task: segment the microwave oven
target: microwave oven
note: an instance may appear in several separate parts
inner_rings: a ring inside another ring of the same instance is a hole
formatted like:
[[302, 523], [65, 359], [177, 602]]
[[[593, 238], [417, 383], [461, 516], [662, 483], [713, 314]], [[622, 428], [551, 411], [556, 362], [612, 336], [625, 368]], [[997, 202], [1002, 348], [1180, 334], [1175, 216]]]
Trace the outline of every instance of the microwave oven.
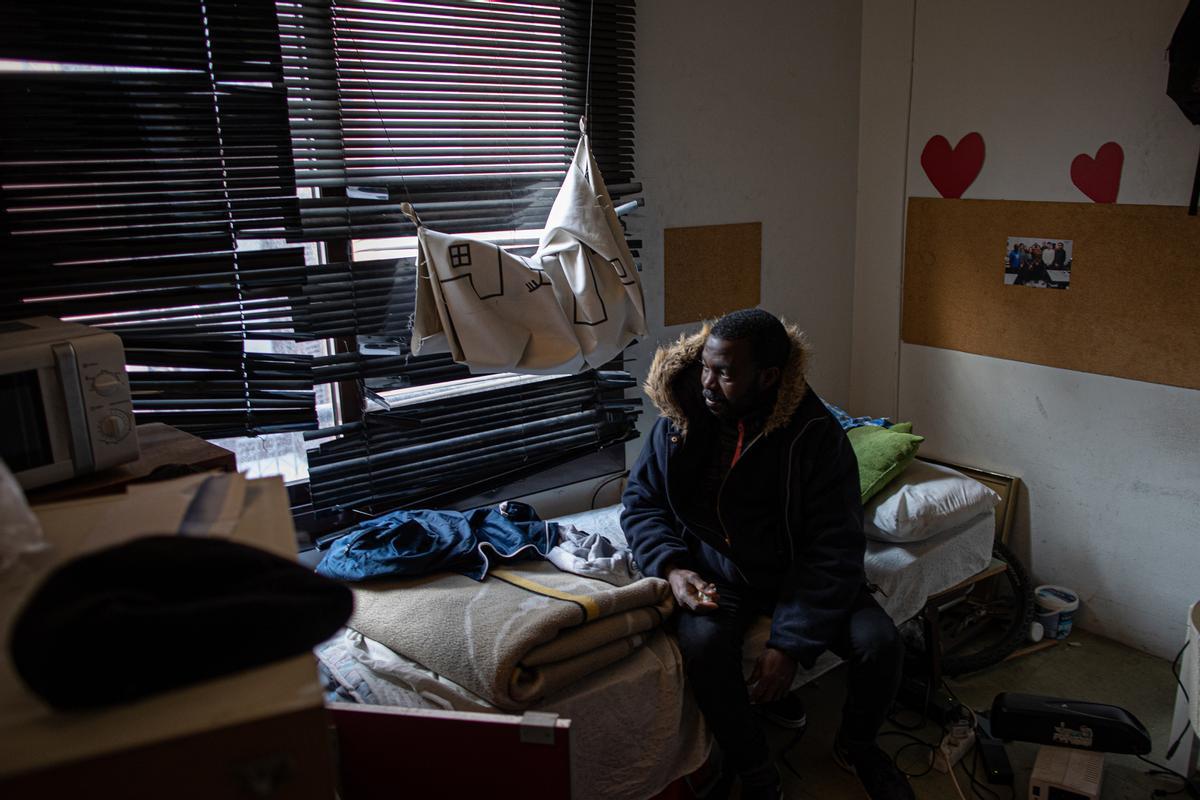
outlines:
[[0, 321], [0, 455], [26, 490], [136, 460], [139, 454], [129, 385], [121, 339], [108, 331], [47, 317]]

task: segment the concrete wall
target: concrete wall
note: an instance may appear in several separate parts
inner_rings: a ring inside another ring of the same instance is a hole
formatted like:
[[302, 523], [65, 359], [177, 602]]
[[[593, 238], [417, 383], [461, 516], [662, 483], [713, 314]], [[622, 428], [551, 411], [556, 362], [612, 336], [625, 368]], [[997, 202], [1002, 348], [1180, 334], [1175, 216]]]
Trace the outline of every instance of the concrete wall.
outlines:
[[[642, 239], [643, 282], [651, 331], [629, 368], [642, 378], [656, 346], [695, 326], [663, 326], [663, 228], [762, 221], [762, 306], [805, 327], [819, 352], [812, 383], [822, 395], [842, 404], [849, 398], [858, 112], [860, 3], [842, 0], [796, 3], [754, 1], [732, 4], [710, 0], [655, 0], [637, 5], [636, 159], [647, 207], [637, 212], [630, 226]], [[645, 431], [657, 415], [649, 406], [641, 421]]]
[[[963, 197], [1085, 202], [1068, 178], [1071, 159], [1112, 139], [1126, 151], [1119, 202], [1182, 205], [1187, 201], [1200, 136], [1164, 94], [1167, 68], [1163, 53], [1186, 0], [1129, 3], [1116, 0], [1072, 0], [1068, 2], [963, 3], [958, 0], [866, 0], [863, 9], [862, 69], [851, 406], [855, 413], [896, 413], [928, 438], [923, 452], [1022, 476], [1027, 487], [1015, 540], [1039, 582], [1062, 583], [1082, 591], [1084, 627], [1160, 655], [1173, 655], [1183, 635], [1186, 608], [1196, 599], [1200, 564], [1200, 392], [903, 344], [898, 338], [905, 196], [937, 196], [919, 165], [920, 150], [933, 134], [943, 134], [953, 143], [969, 131], [980, 131], [988, 149], [983, 172]], [[1105, 346], [1103, 328], [1096, 330], [1096, 347]]]

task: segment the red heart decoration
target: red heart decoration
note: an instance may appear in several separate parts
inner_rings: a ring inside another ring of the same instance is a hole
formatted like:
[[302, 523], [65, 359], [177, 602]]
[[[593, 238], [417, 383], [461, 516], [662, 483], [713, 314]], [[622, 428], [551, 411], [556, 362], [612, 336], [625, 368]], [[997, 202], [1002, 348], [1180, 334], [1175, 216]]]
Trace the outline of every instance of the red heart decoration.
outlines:
[[983, 138], [978, 132], [971, 132], [961, 138], [953, 149], [945, 137], [936, 135], [929, 139], [921, 154], [920, 163], [933, 185], [944, 198], [959, 198], [980, 173], [984, 160], [985, 150]]
[[1075, 186], [1096, 203], [1116, 203], [1123, 164], [1123, 151], [1120, 145], [1114, 142], [1107, 142], [1098, 149], [1095, 159], [1086, 154], [1077, 155], [1072, 161], [1070, 171], [1071, 179]]

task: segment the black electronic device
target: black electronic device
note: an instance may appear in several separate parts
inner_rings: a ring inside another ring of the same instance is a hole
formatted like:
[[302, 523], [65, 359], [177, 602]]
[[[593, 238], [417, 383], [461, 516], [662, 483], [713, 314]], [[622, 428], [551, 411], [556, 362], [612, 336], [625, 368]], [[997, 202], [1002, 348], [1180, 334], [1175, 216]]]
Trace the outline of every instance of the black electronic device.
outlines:
[[1122, 708], [1107, 704], [1017, 693], [1005, 692], [995, 696], [990, 717], [992, 735], [998, 739], [1022, 741], [1066, 748], [1112, 753], [1143, 755], [1152, 752], [1150, 734], [1138, 719]]
[[991, 730], [990, 720], [980, 714], [976, 722], [976, 732], [977, 746], [987, 782], [994, 785], [1013, 785], [1014, 773], [1003, 742], [992, 735]]

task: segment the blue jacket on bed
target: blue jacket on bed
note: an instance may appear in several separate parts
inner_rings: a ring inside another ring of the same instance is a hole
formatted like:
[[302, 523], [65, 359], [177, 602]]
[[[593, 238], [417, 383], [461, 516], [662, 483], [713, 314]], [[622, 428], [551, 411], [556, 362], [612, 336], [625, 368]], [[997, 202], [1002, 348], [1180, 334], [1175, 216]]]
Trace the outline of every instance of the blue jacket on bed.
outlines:
[[517, 501], [508, 501], [495, 508], [480, 508], [465, 513], [451, 510], [399, 510], [361, 523], [335, 541], [316, 568], [319, 574], [339, 580], [360, 581], [375, 578], [397, 578], [416, 577], [444, 571], [458, 572], [477, 581], [484, 579], [491, 565], [491, 559], [543, 558], [556, 545], [558, 536], [558, 523], [542, 521], [531, 506]]
[[781, 376], [777, 397], [759, 435], [743, 448], [741, 456], [730, 469], [716, 498], [716, 515], [702, 511], [712, 506], [701, 497], [701, 479], [718, 425], [701, 400], [698, 360], [708, 328], [658, 352], [646, 383], [647, 393], [663, 415], [655, 424], [629, 477], [621, 523], [635, 558], [645, 573], [664, 578], [667, 566], [692, 569], [705, 578], [744, 588], [774, 609], [768, 645], [789, 654], [807, 669], [829, 645], [865, 582], [863, 563], [865, 545], [857, 461], [843, 429], [804, 380], [808, 349], [801, 334], [792, 327], [792, 355]]

